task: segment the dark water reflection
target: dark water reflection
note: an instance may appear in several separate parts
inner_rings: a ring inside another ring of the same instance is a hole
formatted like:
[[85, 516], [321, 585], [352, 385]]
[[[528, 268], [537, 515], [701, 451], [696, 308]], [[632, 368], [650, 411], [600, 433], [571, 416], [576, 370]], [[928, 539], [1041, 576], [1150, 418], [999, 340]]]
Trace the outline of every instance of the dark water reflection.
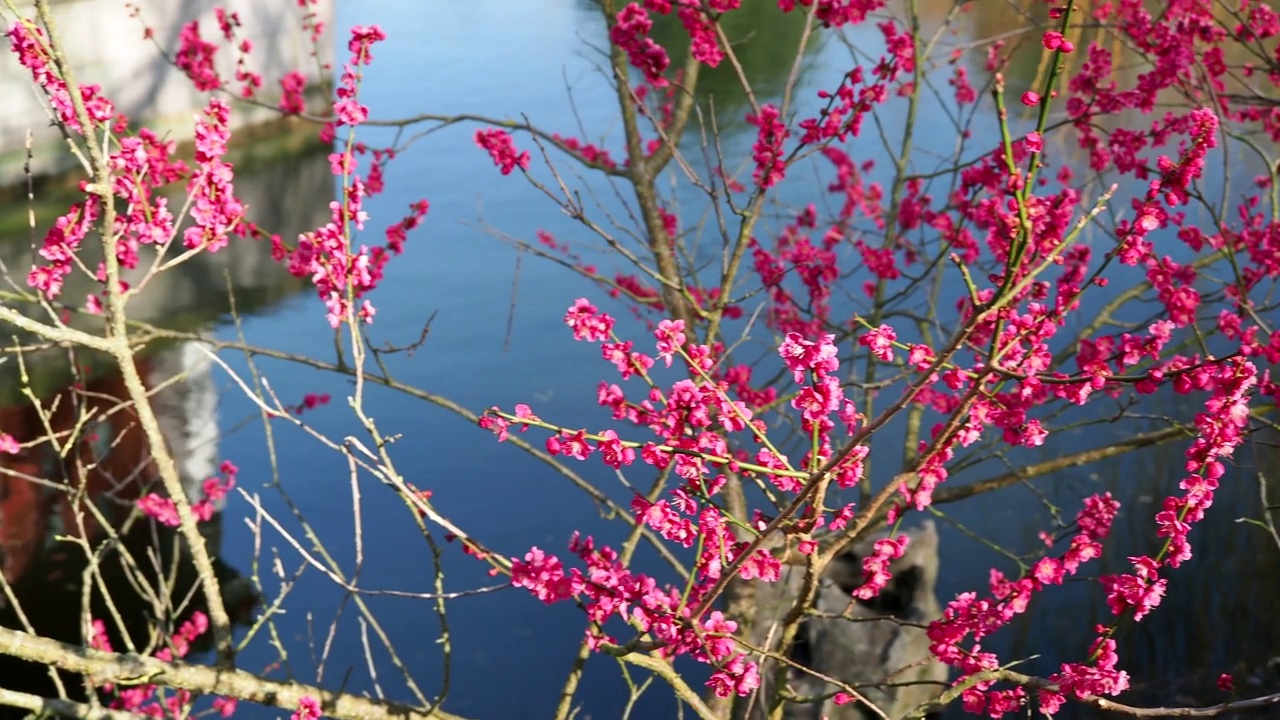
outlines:
[[[139, 518], [134, 512], [139, 496], [159, 488], [150, 450], [131, 408], [120, 372], [105, 355], [46, 346], [30, 335], [15, 335], [5, 345], [23, 348], [21, 355], [7, 351], [0, 366], [0, 430], [26, 446], [18, 455], [0, 455], [0, 560], [4, 592], [0, 597], [0, 623], [72, 644], [82, 643], [82, 611], [104, 622], [112, 648], [147, 648], [154, 642], [157, 617], [167, 633], [206, 609], [187, 545], [172, 528]], [[179, 265], [148, 283], [130, 303], [131, 319], [166, 330], [202, 334], [236, 313], [266, 318], [298, 294], [304, 285], [271, 259], [269, 243], [246, 241]], [[180, 479], [193, 501], [203, 497], [203, 481], [218, 474], [219, 460], [237, 454], [221, 437], [242, 419], [219, 416], [221, 388], [204, 342], [155, 339], [138, 353], [137, 368], [150, 392], [161, 430], [176, 460]], [[239, 171], [235, 184], [253, 222], [282, 233], [295, 234], [326, 220], [333, 184], [325, 149], [308, 127], [305, 140], [282, 152], [290, 139], [288, 131], [232, 154]], [[217, 515], [201, 526], [231, 617], [244, 628], [251, 622], [256, 592], [248, 577], [249, 557], [222, 557], [223, 516]], [[5, 686], [46, 697], [58, 696], [49, 667], [0, 657], [0, 677]], [[32, 252], [28, 230], [0, 239], [0, 267], [13, 269], [17, 286], [23, 287]], [[78, 305], [93, 287], [82, 275], [70, 276], [61, 298]], [[66, 207], [54, 196], [41, 198], [36, 222], [45, 222]], [[60, 681], [72, 698], [84, 700], [82, 680], [62, 672]], [[67, 324], [84, 329], [97, 328], [97, 318], [71, 313]], [[191, 648], [198, 655], [211, 645], [207, 632]], [[63, 536], [80, 539], [95, 549], [92, 562], [77, 543]], [[23, 717], [27, 712], [0, 707], [0, 717]], [[45, 317], [39, 307], [26, 308], [33, 317]], [[136, 286], [142, 269], [125, 277]]]
[[[576, 296], [599, 296], [558, 268], [526, 258], [520, 265], [514, 317], [509, 319], [516, 259], [484, 226], [530, 239], [536, 228], [580, 244], [584, 235], [534, 190], [514, 178], [500, 178], [470, 141], [471, 128], [453, 126], [415, 145], [387, 169], [387, 192], [369, 205], [374, 231], [401, 218], [410, 202], [427, 197], [433, 210], [373, 298], [380, 309], [373, 342], [411, 342], [434, 315], [427, 344], [416, 354], [388, 358], [396, 377], [472, 408], [534, 401], [541, 416], [594, 424], [608, 420], [595, 403], [594, 381], [603, 369], [594, 350], [570, 342], [559, 317]], [[577, 128], [616, 128], [614, 101], [582, 39], [601, 44], [603, 27], [590, 2], [452, 2], [343, 4], [341, 25], [381, 23], [390, 34], [364, 84], [365, 100], [380, 119], [428, 111], [529, 118], [549, 130], [577, 135]], [[1121, 625], [1121, 665], [1136, 678], [1132, 703], [1213, 703], [1216, 674], [1234, 671], [1245, 695], [1273, 688], [1272, 648], [1280, 647], [1280, 626], [1266, 610], [1278, 600], [1275, 544], [1264, 531], [1237, 518], [1260, 518], [1259, 472], [1276, 496], [1277, 456], [1262, 440], [1243, 448], [1208, 518], [1191, 535], [1198, 556], [1172, 575], [1164, 605], [1141, 623]], [[557, 474], [438, 407], [373, 387], [368, 402], [384, 431], [405, 434], [393, 449], [400, 470], [418, 487], [433, 489], [438, 505], [498, 549], [514, 555], [533, 545], [561, 552], [574, 528], [615, 543], [620, 530]], [[1111, 490], [1124, 504], [1118, 528], [1094, 574], [1122, 572], [1128, 557], [1157, 550], [1152, 519], [1162, 497], [1176, 491], [1185, 444], [1180, 442], [1061, 472], [974, 502], [943, 506], [941, 597], [985, 586], [989, 569], [1016, 570], [991, 544], [1033, 554], [1055, 506], [1071, 518], [1082, 494]], [[447, 709], [477, 718], [547, 718], [576, 649], [583, 619], [571, 606], [545, 607], [522, 592], [506, 591], [459, 600], [451, 605], [452, 683]], [[242, 467], [241, 483], [294, 533], [291, 508], [273, 489], [279, 483], [345, 569], [355, 567], [353, 502], [344, 466], [299, 430], [280, 426], [268, 445], [251, 405], [230, 382], [220, 382], [221, 453]], [[230, 338], [236, 330], [216, 320], [225, 309], [224, 271], [230, 271], [249, 338], [283, 351], [332, 358], [333, 344], [318, 303], [251, 246], [196, 268], [166, 290], [154, 316]], [[291, 590], [289, 610], [276, 624], [289, 658], [283, 665], [264, 637], [242, 657], [245, 668], [313, 677], [317, 668], [328, 683], [374, 693], [355, 610], [334, 583], [312, 570]], [[1050, 674], [1059, 662], [1081, 660], [1095, 625], [1111, 618], [1095, 582], [1078, 581], [1044, 594], [1024, 617], [988, 644], [1005, 659], [1030, 657], [1028, 672]], [[358, 505], [364, 531], [363, 583], [372, 588], [430, 592], [430, 556], [398, 499], [369, 482]], [[287, 235], [324, 221], [333, 188], [324, 154], [269, 163], [238, 185], [264, 217], [257, 221]], [[442, 668], [438, 624], [427, 602], [382, 596], [367, 599], [403, 662], [429, 695], [437, 690]], [[773, 2], [756, 2], [743, 9], [743, 68], [759, 84], [761, 101], [780, 93], [799, 34], [787, 17], [760, 20], [770, 33], [748, 37], [746, 26], [776, 12]], [[938, 96], [916, 125], [921, 163], [954, 153], [958, 141], [945, 64], [930, 71]], [[725, 149], [741, 158], [752, 142], [740, 121], [747, 105], [728, 70], [720, 69], [703, 86], [726, 130]], [[1034, 37], [1010, 34], [1021, 14], [1004, 3], [976, 2], [945, 41], [967, 46], [976, 39], [1007, 35], [1011, 43]], [[579, 694], [585, 717], [618, 717], [627, 689], [612, 661], [594, 659]], [[810, 108], [816, 86], [829, 86], [848, 65], [847, 45], [823, 36], [809, 49], [796, 102]], [[320, 373], [265, 360], [260, 367], [282, 400], [295, 402], [308, 392], [349, 395], [350, 385]], [[231, 565], [247, 569], [256, 542], [243, 523], [254, 515], [242, 502], [227, 509], [222, 553]], [[1101, 445], [1124, 433], [1163, 426], [1151, 421], [1078, 429], [1054, 437], [1054, 451], [1073, 452]], [[360, 433], [342, 401], [307, 417], [315, 429], [335, 438]], [[882, 483], [896, 470], [904, 430], [893, 426], [877, 437], [875, 479]], [[491, 583], [475, 561], [451, 555], [444, 570], [450, 590]], [[800, 168], [781, 195], [785, 202], [809, 202], [827, 167]], [[671, 717], [670, 693], [655, 689], [644, 695], [636, 717]], [[630, 499], [615, 477], [591, 465], [576, 468], [617, 499]], [[888, 153], [870, 131], [852, 151], [887, 168]], [[409, 697], [379, 649], [379, 682], [388, 696]], [[874, 56], [883, 41], [874, 27], [854, 30], [850, 44]], [[952, 482], [967, 483], [1006, 470], [999, 460], [970, 466]], [[1035, 61], [1011, 63], [1009, 85], [1030, 86], [1038, 72]], [[922, 2], [925, 26], [939, 26], [953, 7], [949, 2]], [[1187, 420], [1198, 408], [1180, 397], [1150, 411]], [[303, 563], [269, 532], [263, 544], [277, 547], [289, 574]], [[903, 119], [891, 109], [881, 119], [893, 147]], [[980, 49], [967, 58], [975, 86], [985, 84]], [[282, 583], [264, 567], [258, 577], [270, 598]], [[679, 199], [690, 220], [704, 211], [692, 194]], [[978, 139], [995, 125], [987, 115], [972, 119]], [[1015, 464], [1044, 458], [1026, 451], [1008, 459]], [[237, 373], [248, 369], [242, 357], [224, 356]], [[390, 139], [375, 132], [364, 137], [373, 146]], [[332, 640], [326, 638], [333, 617], [340, 618]]]

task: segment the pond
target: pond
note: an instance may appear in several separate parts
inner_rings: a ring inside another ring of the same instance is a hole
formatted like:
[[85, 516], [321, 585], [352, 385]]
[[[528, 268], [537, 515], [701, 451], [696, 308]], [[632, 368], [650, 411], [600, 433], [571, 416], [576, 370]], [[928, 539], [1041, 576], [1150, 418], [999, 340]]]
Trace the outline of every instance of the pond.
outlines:
[[[519, 556], [532, 545], [563, 553], [574, 529], [616, 543], [621, 531], [561, 475], [448, 409], [447, 402], [473, 410], [529, 402], [542, 417], [589, 424], [608, 421], [596, 402], [596, 382], [608, 376], [595, 349], [572, 341], [562, 320], [565, 309], [583, 295], [616, 314], [605, 294], [556, 264], [514, 251], [506, 236], [531, 241], [539, 229], [591, 254], [584, 231], [519, 176], [502, 177], [470, 138], [477, 126], [461, 122], [417, 140], [386, 168], [386, 192], [367, 203], [373, 237], [425, 197], [432, 208], [371, 298], [379, 310], [370, 335], [373, 345], [422, 346], [385, 355], [394, 378], [432, 394], [437, 403], [370, 386], [365, 400], [383, 431], [397, 436], [390, 449], [400, 472], [458, 523], [501, 552]], [[297, 428], [277, 421], [266, 435], [256, 407], [226, 372], [216, 369], [218, 455], [240, 466], [239, 483], [280, 525], [263, 524], [250, 501], [234, 495], [222, 518], [221, 559], [244, 576], [257, 576], [268, 599], [288, 585], [288, 612], [275, 618], [276, 637], [261, 631], [239, 659], [245, 669], [321, 680], [349, 691], [412, 697], [395, 667], [402, 663], [429, 697], [439, 691], [443, 671], [440, 621], [430, 600], [381, 594], [363, 598], [380, 628], [365, 627], [354, 599], [314, 567], [292, 580], [306, 562], [280, 531], [311, 547], [295, 517], [305, 517], [329, 554], [365, 588], [406, 593], [434, 592], [432, 556], [400, 499], [367, 476], [355, 498], [342, 457]], [[352, 25], [380, 24], [388, 34], [363, 82], [362, 98], [378, 120], [425, 112], [519, 118], [563, 135], [617, 136], [617, 101], [600, 73], [604, 23], [589, 0], [448, 0], [338, 4], [338, 38]], [[1274, 485], [1275, 456], [1268, 443], [1258, 442], [1242, 449], [1207, 519], [1191, 536], [1198, 553], [1228, 562], [1191, 561], [1172, 574], [1165, 603], [1141, 624], [1123, 623], [1118, 636], [1122, 666], [1136, 679], [1128, 700], [1139, 704], [1210, 703], [1217, 674], [1234, 671], [1246, 696], [1276, 685], [1273, 648], [1280, 647], [1280, 625], [1266, 609], [1280, 600], [1276, 547], [1266, 533], [1238, 518], [1261, 518], [1260, 483]], [[1123, 504], [1119, 530], [1090, 576], [1124, 571], [1127, 557], [1152, 550], [1156, 504], [1176, 487], [1185, 445], [1172, 443], [1053, 473], [976, 500], [941, 506], [940, 599], [986, 587], [990, 569], [1017, 570], [994, 545], [1032, 553], [1054, 507], [1071, 517], [1082, 495], [1110, 490]], [[547, 607], [522, 590], [498, 588], [449, 601], [449, 711], [474, 718], [549, 717], [578, 648], [585, 620], [570, 603]], [[334, 341], [315, 293], [275, 268], [259, 244], [191, 269], [153, 312], [157, 323], [175, 314], [216, 340], [246, 339], [283, 353], [333, 360]], [[1080, 580], [1039, 597], [1029, 612], [987, 644], [1003, 658], [1027, 658], [1025, 672], [1044, 675], [1086, 654], [1090, 628], [1111, 618], [1095, 583]], [[236, 180], [256, 222], [287, 237], [325, 221], [334, 190], [324, 147], [253, 163]], [[253, 363], [285, 404], [326, 392], [333, 400], [300, 416], [312, 430], [338, 442], [363, 433], [345, 404], [353, 386], [333, 374], [259, 357]], [[743, 43], [744, 68], [764, 97], [781, 91], [800, 31], [769, 2], [746, 3], [741, 19], [771, 33]], [[848, 67], [851, 49], [875, 57], [884, 40], [870, 24], [845, 38], [819, 37], [806, 53], [796, 102], [804, 109]], [[748, 105], [723, 67], [704, 80], [705, 122], [716, 119], [725, 155], [739, 163], [748, 158], [755, 131], [743, 121]], [[949, 64], [929, 70], [935, 93], [914, 122], [915, 145], [923, 164], [955, 154], [957, 143]], [[582, 718], [619, 718], [628, 694], [616, 662], [596, 656], [578, 693]], [[851, 146], [855, 161], [876, 160], [871, 179], [887, 182], [890, 155], [906, 119], [891, 109]], [[1007, 6], [978, 2], [945, 41], [959, 46], [1015, 28]], [[1049, 444], [1058, 452], [1081, 452], [1127, 433], [1164, 427], [1154, 416], [1117, 427], [1081, 425]], [[501, 584], [455, 546], [445, 546], [444, 584], [451, 593]], [[798, 207], [821, 196], [831, 169], [814, 161], [795, 172], [780, 197]], [[897, 471], [905, 430], [892, 425], [873, 443], [873, 481], [883, 484]], [[1050, 456], [1029, 452], [975, 463], [949, 481], [959, 486]], [[655, 686], [644, 695], [635, 717], [674, 717], [670, 692]], [[575, 469], [625, 505], [631, 494], [612, 474], [588, 463]], [[396, 655], [374, 648], [376, 677], [365, 662], [369, 634], [389, 637]], [[987, 85], [980, 46], [964, 59], [975, 88]], [[594, 190], [605, 209], [620, 209], [607, 183], [569, 178]], [[219, 356], [238, 377], [251, 377], [245, 355], [227, 350]], [[952, 4], [922, 2], [926, 25], [941, 25]], [[1010, 67], [1027, 86], [1038, 72], [1034, 52]], [[679, 196], [681, 214], [694, 223], [704, 210], [690, 192]], [[1198, 409], [1171, 397], [1158, 412], [1185, 419]], [[367, 129], [361, 139], [374, 147], [396, 142], [387, 129]], [[976, 139], [995, 127], [990, 116], [973, 117]], [[238, 302], [235, 323], [228, 316], [228, 278]], [[26, 248], [25, 230], [5, 247]], [[535, 151], [535, 176], [550, 183]]]

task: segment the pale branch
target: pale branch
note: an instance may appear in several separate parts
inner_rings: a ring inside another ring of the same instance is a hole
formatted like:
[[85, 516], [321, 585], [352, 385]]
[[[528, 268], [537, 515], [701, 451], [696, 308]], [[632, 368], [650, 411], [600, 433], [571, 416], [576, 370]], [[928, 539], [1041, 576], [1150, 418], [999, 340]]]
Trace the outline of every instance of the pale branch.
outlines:
[[95, 685], [144, 681], [148, 684], [189, 691], [200, 694], [217, 695], [288, 710], [296, 710], [302, 697], [312, 697], [319, 701], [325, 717], [341, 720], [382, 720], [387, 717], [402, 720], [464, 720], [458, 716], [440, 710], [428, 711], [414, 707], [320, 688], [300, 683], [273, 680], [235, 669], [224, 669], [180, 662], [165, 662], [153, 657], [102, 652], [0, 627], [0, 653], [91, 677]]
[[1198, 708], [1184, 707], [1139, 707], [1122, 704], [1102, 698], [1091, 698], [1085, 701], [1103, 710], [1128, 715], [1134, 717], [1215, 717], [1247, 710], [1270, 707], [1280, 705], [1280, 693], [1249, 699], [1223, 703], [1219, 705]]
[[666, 681], [676, 694], [689, 705], [698, 716], [704, 720], [720, 720], [721, 716], [705, 703], [702, 699], [685, 681], [681, 675], [677, 672], [669, 661], [665, 661], [644, 653], [632, 653], [621, 656], [621, 660], [648, 670]]
[[[587, 159], [582, 153], [571, 148], [563, 139], [528, 122], [522, 122], [469, 113], [450, 115], [431, 113], [423, 113], [406, 118], [390, 120], [369, 120], [362, 124], [368, 126], [405, 128], [410, 125], [426, 122], [438, 123], [429, 132], [441, 129], [456, 124], [468, 122], [509, 130], [522, 131], [552, 145], [585, 166], [611, 176], [626, 177], [628, 171], [624, 168], [617, 168]], [[332, 122], [333, 118], [302, 116], [316, 123]]]
[[[664, 278], [663, 301], [673, 319], [683, 320], [687, 330], [694, 331], [696, 317], [679, 264], [660, 212], [660, 205], [655, 186], [655, 175], [645, 150], [632, 88], [628, 79], [629, 65], [625, 52], [615, 44], [610, 51], [610, 62], [614, 75], [617, 99], [621, 112], [629, 162], [627, 170], [649, 239], [649, 248], [654, 257], [658, 272]], [[611, 29], [617, 21], [614, 0], [602, 0], [601, 9]], [[687, 91], [691, 93], [695, 90], [690, 86]]]
[[[687, 578], [689, 572], [668, 547], [652, 529], [638, 522], [632, 512], [551, 455], [512, 433], [506, 442], [517, 447], [552, 468], [589, 496], [591, 500], [628, 525], [634, 527], [638, 525], [643, 536], [681, 578]], [[206, 337], [199, 334], [168, 330], [131, 320], [131, 325], [140, 331], [148, 339], [198, 340], [218, 350], [231, 349], [259, 356], [301, 364], [315, 369], [351, 376], [355, 372], [349, 367], [296, 354], [239, 342]], [[366, 380], [438, 406], [461, 417], [472, 424], [477, 424], [481, 416], [443, 396], [400, 382], [389, 376], [365, 373]], [[0, 306], [0, 318], [5, 309]]]
[[27, 710], [38, 716], [54, 715], [66, 718], [77, 718], [81, 720], [138, 720], [141, 716], [125, 711], [106, 709], [63, 699], [41, 697], [36, 695], [0, 688], [0, 705]]
[[[1078, 702], [1106, 711], [1136, 717], [1216, 717], [1247, 710], [1273, 707], [1280, 704], [1280, 692], [1244, 700], [1230, 700], [1220, 704], [1203, 707], [1140, 707], [1123, 704], [1097, 696], [1090, 696], [1078, 699]], [[973, 674], [932, 701], [912, 710], [906, 717], [919, 718], [938, 710], [959, 698], [964, 691], [980, 683], [1003, 681], [1038, 690], [1058, 690], [1058, 686], [1049, 680], [1004, 669]]]
[[1028, 465], [1005, 473], [967, 484], [940, 488], [933, 495], [933, 502], [937, 504], [955, 502], [1064, 469], [1088, 464], [1166, 442], [1188, 434], [1185, 428], [1175, 426], [1157, 431], [1136, 435], [1111, 444], [1057, 457], [1043, 462]]
[[136, 365], [125, 313], [126, 298], [121, 284], [113, 175], [104, 147], [97, 145], [90, 129], [98, 127], [90, 118], [71, 67], [62, 51], [60, 37], [48, 0], [35, 0], [36, 13], [47, 31], [48, 47], [54, 65], [66, 86], [78, 121], [86, 137], [85, 149], [90, 163], [92, 182], [84, 185], [86, 196], [100, 198], [103, 213], [96, 223], [101, 232], [105, 271], [105, 339], [61, 326], [50, 327], [23, 317], [11, 309], [0, 308], [0, 319], [50, 339], [52, 335], [63, 335], [64, 341], [103, 351], [111, 355], [119, 367], [140, 424], [150, 445], [153, 459], [163, 484], [174, 503], [179, 517], [181, 531], [188, 543], [205, 595], [220, 665], [232, 665], [234, 656], [229, 617], [223, 604], [212, 561], [181, 483], [174, 460], [168, 451]]
[[9, 324], [54, 343], [77, 345], [104, 352], [110, 352], [113, 346], [112, 342], [106, 338], [69, 327], [48, 325], [33, 319], [12, 308], [0, 305], [0, 322]]

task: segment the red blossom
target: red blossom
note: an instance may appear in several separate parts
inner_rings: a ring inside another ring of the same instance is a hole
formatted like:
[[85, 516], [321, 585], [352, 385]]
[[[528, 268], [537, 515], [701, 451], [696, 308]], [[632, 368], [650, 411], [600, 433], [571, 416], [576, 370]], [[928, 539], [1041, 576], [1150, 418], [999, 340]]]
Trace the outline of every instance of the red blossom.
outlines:
[[527, 170], [530, 160], [530, 155], [527, 151], [518, 153], [510, 134], [505, 131], [497, 129], [477, 130], [474, 136], [475, 143], [481, 148], [487, 151], [503, 175], [508, 175], [517, 167], [523, 170]]

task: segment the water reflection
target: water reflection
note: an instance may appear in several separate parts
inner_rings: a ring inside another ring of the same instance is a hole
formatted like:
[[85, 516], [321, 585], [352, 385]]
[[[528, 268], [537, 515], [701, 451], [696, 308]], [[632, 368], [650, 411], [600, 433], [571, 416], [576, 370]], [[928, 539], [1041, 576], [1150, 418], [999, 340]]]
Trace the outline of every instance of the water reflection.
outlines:
[[[758, 102], [776, 101], [783, 93], [804, 35], [804, 15], [797, 12], [783, 13], [774, 2], [746, 2], [737, 10], [724, 16], [722, 26], [736, 57], [738, 68], [727, 58], [716, 67], [700, 68], [696, 91], [699, 107], [707, 114], [707, 120], [713, 115], [721, 131], [731, 132], [747, 127], [743, 117], [750, 110], [748, 96], [742, 85], [741, 77], [746, 77]], [[676, 14], [655, 15], [651, 37], [668, 50], [673, 67], [678, 67], [689, 48], [689, 35]], [[595, 19], [603, 30], [600, 0], [576, 0], [583, 15]], [[810, 60], [817, 55], [827, 38], [818, 32], [807, 39], [803, 58]], [[808, 71], [810, 63], [802, 61], [798, 69], [802, 74]], [[616, 2], [616, 7], [620, 8], [626, 3]]]
[[[159, 477], [120, 372], [85, 379], [53, 396], [0, 408], [0, 429], [24, 445], [20, 453], [0, 455], [0, 554], [5, 592], [0, 601], [0, 624], [74, 644], [81, 644], [85, 611], [105, 623], [114, 648], [151, 648], [158, 627], [171, 630], [195, 612], [207, 610], [188, 547], [174, 529], [142, 517], [136, 510], [140, 496], [160, 489]], [[203, 481], [217, 475], [218, 440], [217, 398], [208, 354], [195, 343], [185, 341], [148, 354], [137, 361], [168, 448], [174, 457], [186, 495], [195, 502], [204, 498]], [[222, 500], [213, 504], [218, 513], [200, 527], [221, 584], [224, 602], [237, 624], [248, 624], [257, 601], [252, 585], [220, 557]], [[46, 667], [0, 657], [0, 675], [7, 687], [50, 697], [58, 694]], [[82, 683], [69, 678], [64, 684], [82, 698]]]
[[[24, 446], [17, 455], [0, 454], [0, 553], [5, 591], [0, 597], [0, 624], [78, 645], [84, 636], [84, 611], [105, 622], [112, 648], [153, 648], [158, 628], [171, 630], [205, 606], [188, 546], [174, 529], [142, 517], [136, 510], [140, 496], [160, 489], [158, 474], [119, 369], [108, 358], [80, 349], [51, 347], [25, 334], [6, 342], [9, 350], [0, 356], [0, 428]], [[266, 315], [304, 287], [271, 258], [269, 243], [243, 239], [214, 255], [201, 255], [150, 281], [130, 305], [131, 318], [166, 329], [202, 333], [227, 317], [233, 302], [238, 313]], [[136, 356], [136, 368], [144, 380], [169, 453], [174, 457], [185, 493], [195, 502], [205, 497], [204, 481], [218, 475], [222, 435], [218, 410], [220, 399], [206, 342], [153, 340]], [[238, 156], [237, 190], [254, 223], [288, 237], [326, 221], [333, 183], [325, 148], [309, 142], [301, 152], [265, 154], [265, 144]], [[222, 499], [201, 530], [219, 578], [225, 604], [237, 624], [248, 624], [258, 600], [255, 588], [237, 571], [249, 558], [222, 559]], [[49, 697], [59, 694], [48, 668], [2, 657], [0, 675], [5, 687]], [[0, 257], [13, 272], [29, 266], [30, 247], [25, 234], [0, 242]], [[83, 277], [70, 278], [63, 295], [73, 302], [95, 288]], [[63, 685], [73, 697], [83, 698], [83, 682], [63, 676]], [[80, 315], [71, 324], [90, 329], [99, 319]], [[191, 651], [202, 652], [210, 639], [207, 632]]]

